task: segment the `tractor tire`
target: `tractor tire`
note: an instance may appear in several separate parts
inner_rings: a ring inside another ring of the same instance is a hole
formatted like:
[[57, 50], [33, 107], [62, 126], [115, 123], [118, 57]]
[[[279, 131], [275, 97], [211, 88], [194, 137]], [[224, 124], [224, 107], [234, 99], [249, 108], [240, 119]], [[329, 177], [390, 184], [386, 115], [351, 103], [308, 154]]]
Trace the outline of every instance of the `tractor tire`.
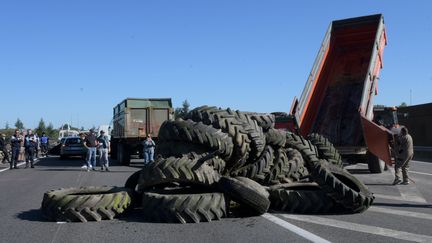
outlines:
[[190, 223], [209, 222], [213, 220], [218, 220], [225, 216], [226, 216], [226, 203], [223, 193], [207, 193], [191, 188], [166, 188], [164, 189], [154, 190], [143, 193], [142, 202], [142, 211], [145, 217], [149, 219], [152, 222], [179, 223]]
[[273, 146], [280, 147], [284, 147], [286, 143], [287, 138], [286, 136], [286, 132], [282, 130], [274, 129], [272, 128], [267, 131], [265, 135], [266, 135], [266, 139], [267, 143]]
[[266, 132], [270, 129], [274, 128], [275, 123], [275, 119], [274, 115], [270, 114], [254, 113], [250, 113], [246, 112], [246, 115], [256, 121], [259, 126], [262, 127], [263, 131]]
[[298, 185], [293, 186], [289, 183], [287, 187], [280, 186], [276, 188], [270, 187], [269, 191], [271, 204], [270, 208], [274, 210], [288, 212], [288, 213], [305, 214], [323, 214], [334, 213], [339, 210], [337, 203], [322, 190], [318, 185], [309, 183], [298, 183]]
[[285, 150], [289, 161], [288, 162], [290, 170], [289, 171], [288, 178], [293, 182], [299, 181], [303, 179], [304, 178], [308, 177], [309, 173], [305, 166], [303, 158], [301, 154], [298, 150], [290, 148], [289, 148]]
[[270, 169], [273, 165], [274, 155], [274, 151], [272, 147], [270, 146], [266, 146], [265, 150], [263, 152], [260, 157], [255, 162], [255, 163], [247, 165], [235, 171], [231, 172], [230, 176], [238, 176], [247, 177], [256, 181], [263, 181], [268, 173], [270, 172]]
[[312, 144], [316, 146], [318, 153], [320, 159], [324, 159], [337, 166], [342, 167], [343, 165], [342, 157], [334, 146], [328, 139], [321, 135], [316, 133], [313, 133], [308, 135], [307, 139], [311, 141]]
[[384, 161], [380, 159], [369, 151], [367, 151], [366, 157], [369, 171], [372, 173], [380, 173], [384, 172], [386, 166]]
[[281, 148], [280, 148], [275, 151], [274, 161], [273, 159], [273, 165], [270, 169], [270, 172], [268, 173], [263, 181], [264, 186], [265, 185], [271, 185], [280, 183], [284, 181], [284, 178], [288, 177], [290, 170], [289, 166], [289, 162], [285, 149]]
[[200, 154], [204, 153], [208, 151], [208, 148], [207, 148], [202, 145], [197, 144], [187, 143], [176, 141], [161, 141], [156, 145], [155, 152], [155, 157], [167, 158], [170, 157], [181, 157], [187, 154], [195, 152], [195, 153]]
[[115, 217], [124, 212], [131, 204], [132, 197], [131, 196], [132, 191], [128, 188], [116, 187], [105, 187], [91, 187], [69, 188], [64, 188], [56, 190], [52, 190], [45, 193], [44, 196], [41, 207], [42, 215], [49, 220], [60, 221], [76, 222], [99, 221], [107, 219], [111, 220]]
[[318, 152], [315, 146], [308, 140], [307, 140], [301, 136], [295, 134], [291, 132], [286, 132], [286, 142], [285, 147], [288, 148], [292, 148], [298, 150], [301, 154], [307, 168], [312, 167], [313, 167], [314, 164], [319, 162], [319, 159]]
[[217, 182], [220, 178], [220, 174], [214, 170], [214, 168], [201, 160], [202, 156], [197, 156], [193, 154], [189, 154], [179, 158], [171, 157], [157, 160], [152, 163], [146, 164], [141, 171], [138, 182], [137, 191], [141, 192], [149, 188], [159, 184], [163, 184], [172, 182], [187, 183], [192, 183], [210, 186]]
[[343, 207], [344, 207], [347, 212], [354, 213], [363, 212], [372, 205], [374, 198], [373, 194], [369, 191], [365, 185], [347, 171], [331, 164], [324, 160], [321, 160], [315, 164], [310, 172], [315, 182], [332, 198]]
[[218, 185], [219, 189], [235, 201], [240, 204], [244, 206], [249, 207], [252, 211], [251, 215], [260, 215], [266, 213], [270, 205], [269, 196], [268, 192], [261, 185], [254, 181], [245, 177], [238, 177], [234, 178], [230, 177], [222, 177], [219, 181]]
[[186, 120], [178, 119], [174, 121], [165, 121], [161, 126], [158, 136], [160, 142], [169, 141], [175, 141], [193, 143], [199, 144], [211, 149], [211, 150], [218, 151], [220, 156], [227, 160], [231, 157], [233, 150], [233, 142], [231, 138], [220, 130], [212, 127], [213, 126], [206, 125], [201, 122], [195, 122], [191, 120]]

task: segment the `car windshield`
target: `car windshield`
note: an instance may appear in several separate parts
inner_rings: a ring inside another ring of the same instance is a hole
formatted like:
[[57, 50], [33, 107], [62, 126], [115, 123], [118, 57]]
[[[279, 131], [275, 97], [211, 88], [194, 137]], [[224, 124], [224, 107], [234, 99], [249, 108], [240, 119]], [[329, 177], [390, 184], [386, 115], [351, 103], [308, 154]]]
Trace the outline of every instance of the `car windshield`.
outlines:
[[81, 143], [81, 139], [79, 138], [69, 138], [65, 140], [65, 145], [81, 144], [79, 143]]

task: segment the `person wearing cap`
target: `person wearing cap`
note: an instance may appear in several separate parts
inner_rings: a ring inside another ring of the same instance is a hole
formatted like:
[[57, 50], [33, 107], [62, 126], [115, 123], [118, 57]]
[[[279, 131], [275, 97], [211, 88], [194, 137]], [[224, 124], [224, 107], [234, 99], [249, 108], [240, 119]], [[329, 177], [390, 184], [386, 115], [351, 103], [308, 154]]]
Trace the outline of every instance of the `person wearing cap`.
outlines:
[[111, 171], [109, 170], [109, 166], [108, 155], [110, 146], [108, 136], [106, 136], [104, 131], [102, 130], [101, 129], [99, 137], [97, 139], [99, 146], [98, 144], [99, 154], [99, 162], [101, 167], [101, 171], [104, 171], [104, 169], [107, 171]]
[[[398, 146], [396, 151], [397, 153], [397, 157], [395, 163], [395, 177], [393, 185], [401, 184], [405, 185], [409, 184], [409, 179], [408, 175], [409, 163], [413, 157], [414, 152], [413, 149], [413, 140], [408, 131], [407, 127], [402, 127], [399, 136], [397, 140], [397, 144]], [[402, 170], [402, 176], [403, 180], [402, 181], [400, 175]]]
[[84, 141], [84, 145], [87, 149], [87, 163], [86, 167], [87, 171], [91, 170], [89, 169], [96, 170], [96, 151], [98, 144], [97, 138], [94, 133], [94, 129], [90, 129], [89, 133], [86, 137]]
[[0, 152], [4, 153], [3, 154], [3, 156], [2, 163], [6, 163], [6, 161], [10, 163], [10, 161], [8, 153], [6, 146], [6, 136], [5, 134], [1, 134], [0, 139]]
[[149, 134], [148, 133], [146, 140], [145, 139], [143, 143], [144, 151], [144, 164], [147, 164], [154, 161], [154, 152], [155, 146], [156, 146], [154, 141], [152, 140], [152, 136]]

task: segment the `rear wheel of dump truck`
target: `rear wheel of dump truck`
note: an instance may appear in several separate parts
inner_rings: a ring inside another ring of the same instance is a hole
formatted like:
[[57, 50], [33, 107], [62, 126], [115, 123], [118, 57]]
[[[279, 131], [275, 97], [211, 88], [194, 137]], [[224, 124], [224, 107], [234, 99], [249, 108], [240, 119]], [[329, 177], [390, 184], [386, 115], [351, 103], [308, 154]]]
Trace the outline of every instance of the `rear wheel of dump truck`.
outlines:
[[111, 140], [110, 143], [110, 158], [113, 159], [117, 159], [117, 141], [115, 140]]
[[130, 162], [130, 156], [128, 148], [126, 144], [118, 143], [117, 150], [117, 160], [123, 165], [129, 166]]
[[368, 151], [366, 155], [367, 162], [368, 164], [368, 168], [371, 173], [382, 173], [385, 169], [386, 166], [384, 161], [380, 159], [376, 156], [370, 152]]

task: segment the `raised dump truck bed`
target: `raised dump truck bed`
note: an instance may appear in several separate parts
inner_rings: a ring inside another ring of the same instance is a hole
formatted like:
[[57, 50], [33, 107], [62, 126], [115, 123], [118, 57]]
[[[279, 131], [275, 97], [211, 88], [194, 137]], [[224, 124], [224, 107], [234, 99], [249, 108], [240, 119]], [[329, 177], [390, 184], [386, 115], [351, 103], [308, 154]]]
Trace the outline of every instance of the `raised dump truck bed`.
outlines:
[[[346, 159], [360, 161], [361, 157], [365, 158], [369, 151], [388, 163], [391, 163], [388, 141], [389, 131], [385, 128], [373, 123], [373, 99], [377, 92], [378, 82], [380, 71], [383, 66], [383, 52], [387, 41], [383, 16], [380, 14], [334, 21], [330, 24], [300, 99], [295, 99], [290, 113], [296, 126], [301, 134], [320, 133], [329, 139], [339, 150]], [[370, 164], [371, 171], [378, 172], [377, 165]], [[380, 161], [376, 159], [376, 164]]]

